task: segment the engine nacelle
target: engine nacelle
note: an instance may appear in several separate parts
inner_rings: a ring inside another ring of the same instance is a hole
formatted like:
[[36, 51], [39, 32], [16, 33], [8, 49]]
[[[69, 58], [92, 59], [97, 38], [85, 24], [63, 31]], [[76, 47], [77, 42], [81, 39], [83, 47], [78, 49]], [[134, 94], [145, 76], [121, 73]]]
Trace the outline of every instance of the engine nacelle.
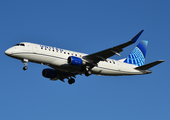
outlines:
[[57, 77], [57, 75], [56, 70], [48, 68], [46, 69], [45, 69], [42, 71], [42, 75], [47, 78], [51, 78], [52, 79]]
[[84, 64], [84, 61], [80, 58], [73, 56], [68, 57], [68, 61], [67, 59], [68, 64], [78, 66], [82, 66], [80, 65]]

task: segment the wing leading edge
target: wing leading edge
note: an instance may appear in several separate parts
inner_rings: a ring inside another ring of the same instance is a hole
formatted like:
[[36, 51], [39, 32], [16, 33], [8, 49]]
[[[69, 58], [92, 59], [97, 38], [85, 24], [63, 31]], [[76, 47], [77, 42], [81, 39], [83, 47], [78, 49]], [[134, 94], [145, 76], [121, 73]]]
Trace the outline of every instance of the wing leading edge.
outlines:
[[115, 54], [120, 56], [120, 54], [118, 54], [124, 50], [122, 49], [136, 42], [137, 40], [140, 36], [144, 30], [141, 30], [140, 32], [129, 41], [125, 43], [119, 45], [105, 50], [91, 54], [83, 57], [83, 59], [84, 59], [90, 62], [91, 63], [95, 63], [95, 64], [99, 62], [100, 61], [104, 61], [108, 58], [114, 55], [115, 55]]

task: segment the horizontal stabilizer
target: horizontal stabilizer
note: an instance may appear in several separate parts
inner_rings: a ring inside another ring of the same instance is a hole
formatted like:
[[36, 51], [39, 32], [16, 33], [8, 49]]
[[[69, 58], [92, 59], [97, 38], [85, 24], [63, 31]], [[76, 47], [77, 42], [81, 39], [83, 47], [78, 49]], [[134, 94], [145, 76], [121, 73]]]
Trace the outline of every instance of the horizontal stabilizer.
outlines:
[[163, 60], [160, 60], [147, 64], [137, 67], [134, 69], [141, 70], [146, 70], [161, 63], [165, 61]]

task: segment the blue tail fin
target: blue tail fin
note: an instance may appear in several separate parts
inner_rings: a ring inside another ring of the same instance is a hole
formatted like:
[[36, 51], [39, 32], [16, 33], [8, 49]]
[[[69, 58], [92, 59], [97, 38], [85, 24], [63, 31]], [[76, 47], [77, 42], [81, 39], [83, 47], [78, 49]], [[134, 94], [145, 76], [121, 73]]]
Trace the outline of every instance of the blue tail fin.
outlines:
[[140, 42], [130, 54], [129, 56], [128, 54], [128, 56], [125, 60], [124, 62], [126, 63], [133, 64], [137, 66], [141, 66], [144, 65], [145, 62], [146, 50], [148, 42], [149, 41], [144, 41], [144, 40]]

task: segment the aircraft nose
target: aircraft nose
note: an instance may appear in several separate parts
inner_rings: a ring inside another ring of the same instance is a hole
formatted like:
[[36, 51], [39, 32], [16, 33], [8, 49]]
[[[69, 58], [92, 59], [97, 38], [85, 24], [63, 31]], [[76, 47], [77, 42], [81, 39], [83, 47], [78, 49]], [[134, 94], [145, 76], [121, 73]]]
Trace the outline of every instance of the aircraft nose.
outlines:
[[10, 48], [6, 50], [5, 53], [7, 55], [8, 55], [12, 54], [12, 50]]

